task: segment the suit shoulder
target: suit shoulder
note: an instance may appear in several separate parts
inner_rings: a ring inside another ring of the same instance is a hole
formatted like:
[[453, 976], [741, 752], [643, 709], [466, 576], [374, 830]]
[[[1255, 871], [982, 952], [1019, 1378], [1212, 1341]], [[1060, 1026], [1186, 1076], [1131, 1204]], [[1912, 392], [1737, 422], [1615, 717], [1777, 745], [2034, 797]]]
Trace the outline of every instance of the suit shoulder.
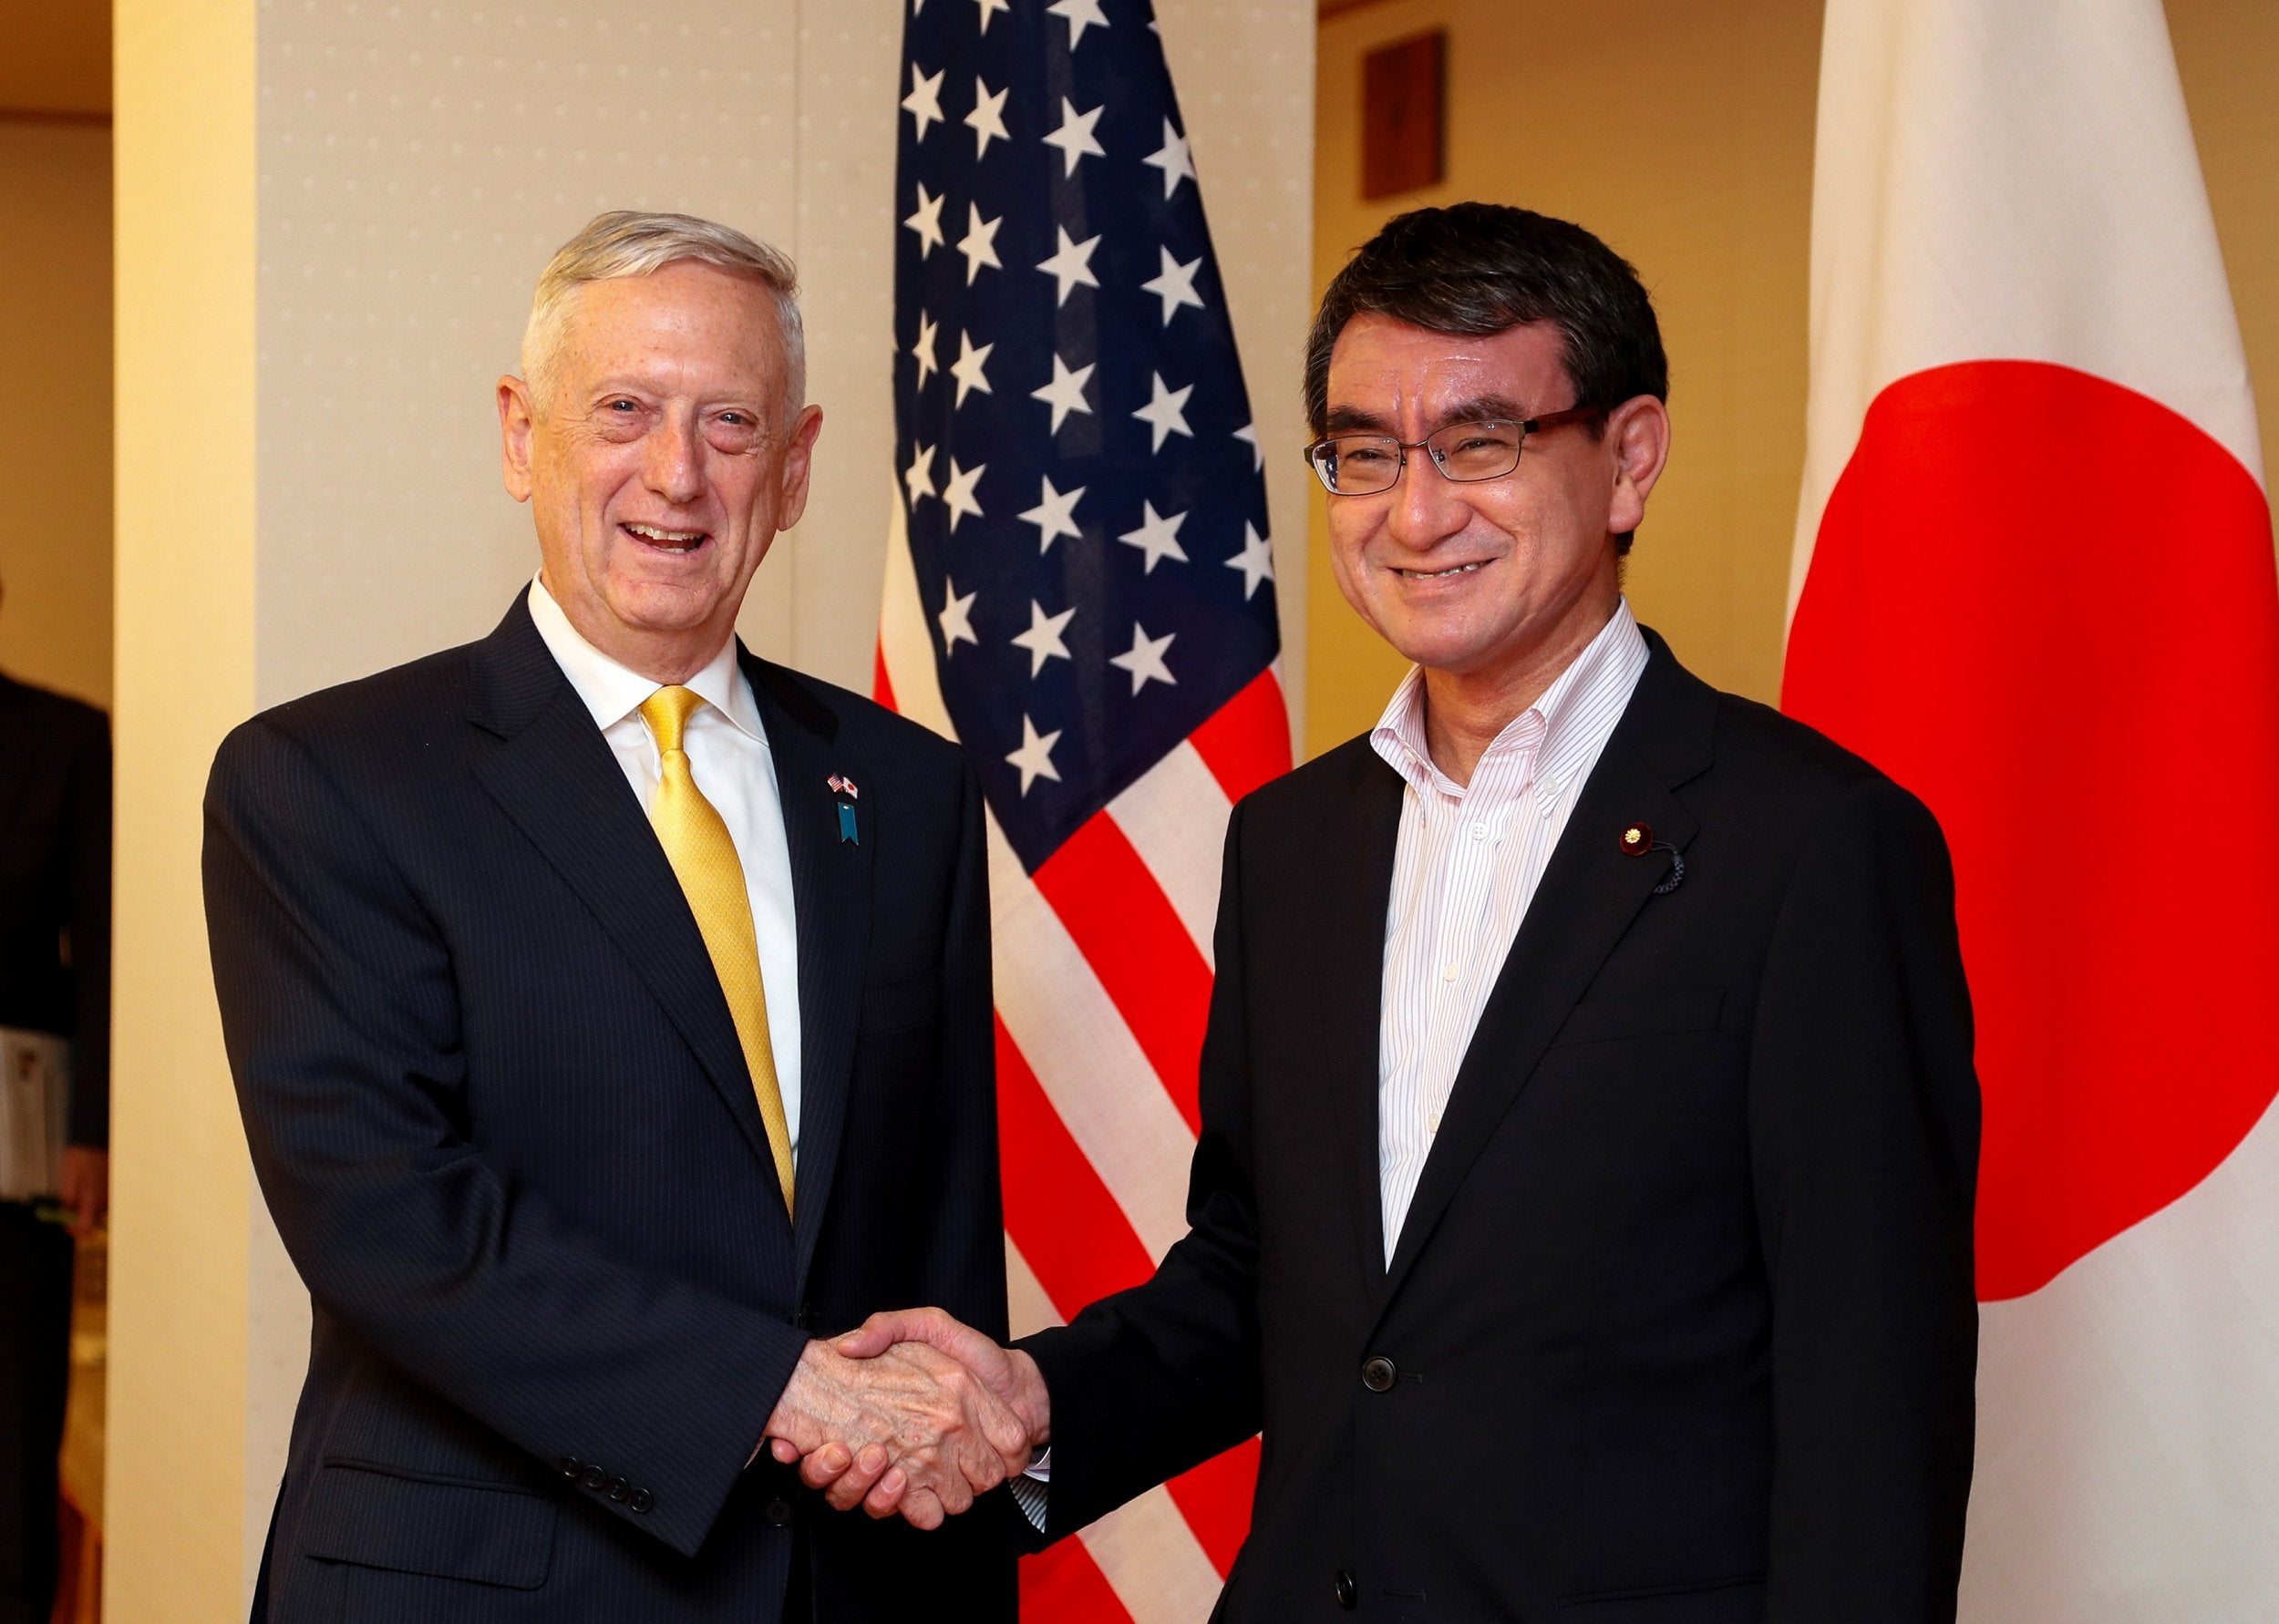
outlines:
[[36, 730], [51, 736], [80, 737], [108, 734], [108, 714], [98, 706], [69, 694], [0, 675], [0, 704], [17, 712]]
[[799, 671], [768, 662], [757, 660], [758, 676], [770, 686], [774, 697], [797, 719], [835, 736], [850, 748], [885, 764], [928, 773], [963, 775], [965, 755], [954, 742], [856, 692]]
[[1819, 811], [1839, 807], [1852, 808], [1872, 819], [1889, 817], [1936, 828], [1936, 820], [1922, 799], [1874, 765], [1812, 726], [1758, 702], [1718, 691], [1717, 759], [1720, 768], [1728, 768], [1805, 809]]
[[1326, 808], [1385, 778], [1398, 776], [1372, 746], [1368, 734], [1354, 737], [1262, 786], [1243, 797], [1240, 805], [1246, 817], [1276, 825], [1312, 819]]
[[290, 700], [258, 713], [233, 730], [222, 746], [224, 758], [258, 736], [284, 735], [317, 757], [395, 740], [408, 735], [431, 735], [438, 724], [465, 714], [470, 644], [447, 650]]

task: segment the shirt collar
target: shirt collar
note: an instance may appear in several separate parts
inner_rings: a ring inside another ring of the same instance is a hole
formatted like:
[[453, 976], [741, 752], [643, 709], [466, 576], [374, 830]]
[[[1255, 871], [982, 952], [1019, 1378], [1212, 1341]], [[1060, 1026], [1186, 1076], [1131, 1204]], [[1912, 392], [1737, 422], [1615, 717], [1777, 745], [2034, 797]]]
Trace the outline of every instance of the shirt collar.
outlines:
[[[1604, 717], [1605, 706], [1593, 702], [1618, 688], [1624, 702], [1645, 665], [1648, 651], [1624, 595], [1608, 622], [1534, 704], [1506, 725], [1482, 754], [1482, 759], [1520, 750], [1538, 750], [1536, 776], [1562, 780], [1602, 743], [1590, 719]], [[1430, 756], [1425, 722], [1424, 670], [1413, 665], [1396, 691], [1370, 736], [1372, 747], [1416, 789], [1435, 786], [1444, 794], [1460, 796], [1465, 788], [1446, 776]]]
[[[655, 681], [634, 671], [598, 650], [579, 633], [539, 577], [533, 579], [529, 594], [528, 609], [539, 634], [597, 725], [604, 732], [628, 719], [661, 685]], [[766, 736], [752, 694], [738, 664], [737, 642], [732, 636], [710, 662], [685, 684], [743, 733], [765, 745]]]

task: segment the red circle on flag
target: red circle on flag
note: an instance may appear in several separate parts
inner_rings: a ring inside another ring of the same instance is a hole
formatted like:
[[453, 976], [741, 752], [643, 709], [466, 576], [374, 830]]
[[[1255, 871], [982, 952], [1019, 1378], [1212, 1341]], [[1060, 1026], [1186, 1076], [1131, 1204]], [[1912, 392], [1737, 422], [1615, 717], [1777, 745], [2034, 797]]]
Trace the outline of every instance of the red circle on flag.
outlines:
[[1984, 360], [1900, 379], [1877, 396], [1824, 515], [1788, 648], [1783, 708], [1872, 760], [1932, 807], [1954, 851], [1961, 937], [1976, 1014], [1985, 1122], [1977, 1222], [1979, 1295], [1989, 1301], [2034, 1291], [2078, 1258], [2186, 1193], [2229, 1155], [2279, 1093], [2271, 1015], [2279, 1003], [2279, 592], [2265, 493], [2233, 454], [2177, 412], [2106, 380], [2046, 363]]

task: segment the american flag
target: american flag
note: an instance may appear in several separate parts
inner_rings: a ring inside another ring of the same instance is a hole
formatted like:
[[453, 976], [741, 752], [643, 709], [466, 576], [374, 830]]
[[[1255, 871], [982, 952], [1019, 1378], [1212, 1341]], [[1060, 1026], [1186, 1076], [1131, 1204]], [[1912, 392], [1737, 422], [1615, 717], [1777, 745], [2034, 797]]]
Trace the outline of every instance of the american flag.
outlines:
[[[876, 680], [881, 700], [964, 741], [989, 805], [1007, 1253], [1016, 1331], [1054, 1323], [1146, 1274], [1186, 1228], [1182, 1205], [1198, 1120], [1196, 1071], [1209, 999], [1221, 841], [1232, 800], [1290, 766], [1262, 459], [1189, 148], [1149, 0], [915, 0], [905, 26], [896, 206], [896, 494]], [[1194, 1624], [1207, 1615], [1247, 1526], [1255, 1444], [1199, 1468], [1024, 1567], [1026, 1618]]]

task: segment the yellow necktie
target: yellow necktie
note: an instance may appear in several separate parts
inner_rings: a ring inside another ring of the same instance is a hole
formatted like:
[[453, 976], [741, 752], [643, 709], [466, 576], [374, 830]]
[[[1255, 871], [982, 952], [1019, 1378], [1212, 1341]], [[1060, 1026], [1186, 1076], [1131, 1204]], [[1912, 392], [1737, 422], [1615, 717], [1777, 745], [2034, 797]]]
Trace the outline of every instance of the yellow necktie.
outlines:
[[687, 719], [706, 702], [691, 689], [677, 685], [660, 688], [639, 707], [662, 753], [662, 773], [649, 816], [691, 909], [730, 1010], [750, 1075], [788, 1211], [792, 1202], [794, 1174], [789, 1131], [772, 1049], [766, 999], [745, 876], [726, 822], [696, 786], [683, 740]]

